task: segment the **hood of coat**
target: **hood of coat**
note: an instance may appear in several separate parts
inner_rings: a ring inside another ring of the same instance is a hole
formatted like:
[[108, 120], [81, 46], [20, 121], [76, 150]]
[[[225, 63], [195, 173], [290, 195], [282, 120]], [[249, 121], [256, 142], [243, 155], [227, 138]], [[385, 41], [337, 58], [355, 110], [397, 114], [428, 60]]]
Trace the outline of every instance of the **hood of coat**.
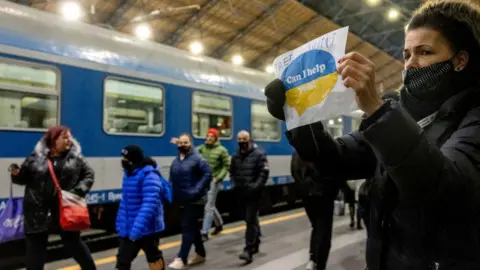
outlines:
[[[35, 154], [40, 157], [46, 157], [50, 151], [50, 150], [47, 146], [46, 142], [44, 138], [42, 138], [42, 139], [38, 141], [34, 149]], [[70, 149], [69, 151], [71, 155], [75, 156], [79, 156], [83, 153], [81, 153], [82, 149], [80, 143], [74, 138], [71, 139], [72, 144]]]

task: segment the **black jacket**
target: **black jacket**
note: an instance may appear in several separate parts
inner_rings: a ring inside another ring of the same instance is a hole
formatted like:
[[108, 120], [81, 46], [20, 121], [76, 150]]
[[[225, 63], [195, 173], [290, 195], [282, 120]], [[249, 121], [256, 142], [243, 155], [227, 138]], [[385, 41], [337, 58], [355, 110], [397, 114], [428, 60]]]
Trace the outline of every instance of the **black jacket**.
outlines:
[[[16, 184], [25, 185], [24, 206], [24, 219], [25, 233], [36, 233], [58, 228], [58, 202], [57, 196], [52, 179], [49, 172], [47, 162], [47, 157], [49, 150], [42, 138], [37, 144], [33, 153], [27, 157], [21, 166], [18, 176], [12, 176], [12, 181]], [[62, 158], [58, 159], [56, 167], [54, 161], [54, 166], [58, 180], [59, 180], [62, 190], [67, 190], [80, 196], [85, 197], [91, 188], [94, 182], [94, 173], [81, 154], [81, 147], [77, 141], [73, 139], [73, 144], [71, 148]], [[51, 217], [48, 216], [50, 211]]]
[[240, 190], [258, 190], [264, 186], [269, 176], [269, 166], [266, 154], [255, 144], [251, 143], [249, 150], [245, 153], [238, 151], [231, 157], [230, 172], [230, 178], [235, 189]]
[[[369, 191], [370, 207], [370, 224], [367, 245], [367, 265], [370, 270], [419, 270], [432, 269], [467, 270], [480, 269], [480, 109], [478, 105], [480, 88], [460, 92], [442, 105], [434, 122], [422, 130], [409, 114], [397, 103], [393, 101], [387, 102], [374, 114], [363, 121], [359, 131], [334, 139], [320, 122], [287, 131], [286, 135], [291, 145], [296, 149], [303, 160], [313, 163], [318, 171], [339, 181], [373, 178]], [[269, 108], [279, 112], [283, 104], [276, 106], [271, 96]], [[275, 95], [266, 91], [266, 95]], [[284, 95], [282, 91], [278, 91], [279, 95]]]
[[338, 191], [338, 183], [324, 179], [320, 173], [312, 166], [312, 163], [304, 162], [300, 157], [296, 151], [292, 154], [291, 165], [291, 174], [294, 179], [296, 184], [300, 189], [303, 196], [327, 196], [333, 200], [335, 196]]

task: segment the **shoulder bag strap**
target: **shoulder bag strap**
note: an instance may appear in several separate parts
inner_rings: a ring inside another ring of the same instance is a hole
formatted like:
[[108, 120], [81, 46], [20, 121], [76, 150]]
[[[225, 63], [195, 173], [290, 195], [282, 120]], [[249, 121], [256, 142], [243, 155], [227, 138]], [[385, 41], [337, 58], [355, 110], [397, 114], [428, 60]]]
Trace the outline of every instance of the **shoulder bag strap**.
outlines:
[[59, 198], [61, 198], [61, 188], [59, 184], [59, 182], [56, 176], [52, 163], [50, 159], [47, 159], [48, 163], [48, 166], [51, 177], [55, 185], [55, 187], [57, 191]]

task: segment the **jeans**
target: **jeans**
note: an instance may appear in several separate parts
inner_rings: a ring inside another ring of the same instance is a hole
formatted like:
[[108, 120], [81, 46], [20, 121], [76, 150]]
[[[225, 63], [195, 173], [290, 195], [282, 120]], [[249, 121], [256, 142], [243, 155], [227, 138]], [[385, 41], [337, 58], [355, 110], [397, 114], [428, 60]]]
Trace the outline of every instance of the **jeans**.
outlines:
[[321, 270], [325, 269], [328, 260], [331, 243], [333, 220], [333, 215], [334, 201], [333, 197], [323, 196], [308, 196], [303, 199], [305, 210], [310, 221], [312, 228], [310, 240], [310, 259], [317, 264], [317, 270]]
[[202, 213], [201, 205], [193, 204], [187, 204], [182, 207], [181, 219], [182, 235], [182, 241], [180, 250], [177, 256], [182, 259], [185, 264], [187, 263], [187, 259], [192, 245], [196, 246], [195, 247], [195, 251], [199, 256], [205, 257], [206, 253], [198, 226], [197, 220], [200, 213]]
[[203, 224], [201, 232], [203, 234], [208, 234], [209, 230], [210, 229], [212, 224], [212, 219], [215, 224], [216, 228], [223, 225], [223, 221], [221, 216], [215, 205], [218, 192], [219, 191], [220, 183], [215, 183], [212, 181], [210, 185], [210, 188], [207, 195], [207, 202], [205, 206]]
[[159, 238], [156, 234], [152, 234], [143, 237], [136, 241], [132, 241], [127, 238], [120, 238], [120, 242], [117, 255], [117, 262], [116, 269], [123, 270], [130, 270], [132, 261], [136, 258], [141, 248], [144, 252], [148, 263], [154, 263], [158, 261], [163, 258], [162, 252], [159, 248]]
[[[44, 268], [49, 232], [41, 232], [43, 233], [26, 234], [25, 238], [26, 242], [26, 270], [43, 270]], [[61, 231], [60, 234], [64, 248], [72, 255], [74, 259], [80, 266], [82, 270], [95, 270], [96, 268], [95, 264], [91, 256], [90, 251], [83, 241], [81, 240], [79, 232], [73, 232]]]

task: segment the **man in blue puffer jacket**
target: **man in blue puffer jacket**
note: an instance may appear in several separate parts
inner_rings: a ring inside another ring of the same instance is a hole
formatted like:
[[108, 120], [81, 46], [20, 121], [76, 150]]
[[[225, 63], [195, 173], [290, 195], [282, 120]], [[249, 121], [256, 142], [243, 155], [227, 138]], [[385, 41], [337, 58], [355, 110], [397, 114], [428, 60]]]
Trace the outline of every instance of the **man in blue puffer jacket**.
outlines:
[[170, 184], [161, 176], [156, 163], [153, 159], [144, 156], [143, 151], [140, 147], [134, 145], [130, 145], [122, 149], [122, 165], [125, 173], [123, 178], [122, 193], [122, 198], [119, 209], [117, 214], [116, 227], [120, 239], [120, 243], [118, 252], [116, 269], [122, 270], [131, 268], [131, 264], [141, 249], [145, 252], [147, 261], [149, 264], [149, 270], [164, 270], [165, 266], [162, 253], [158, 248], [159, 242], [159, 237], [158, 233], [165, 229], [163, 204], [164, 199], [171, 202], [172, 198]]

